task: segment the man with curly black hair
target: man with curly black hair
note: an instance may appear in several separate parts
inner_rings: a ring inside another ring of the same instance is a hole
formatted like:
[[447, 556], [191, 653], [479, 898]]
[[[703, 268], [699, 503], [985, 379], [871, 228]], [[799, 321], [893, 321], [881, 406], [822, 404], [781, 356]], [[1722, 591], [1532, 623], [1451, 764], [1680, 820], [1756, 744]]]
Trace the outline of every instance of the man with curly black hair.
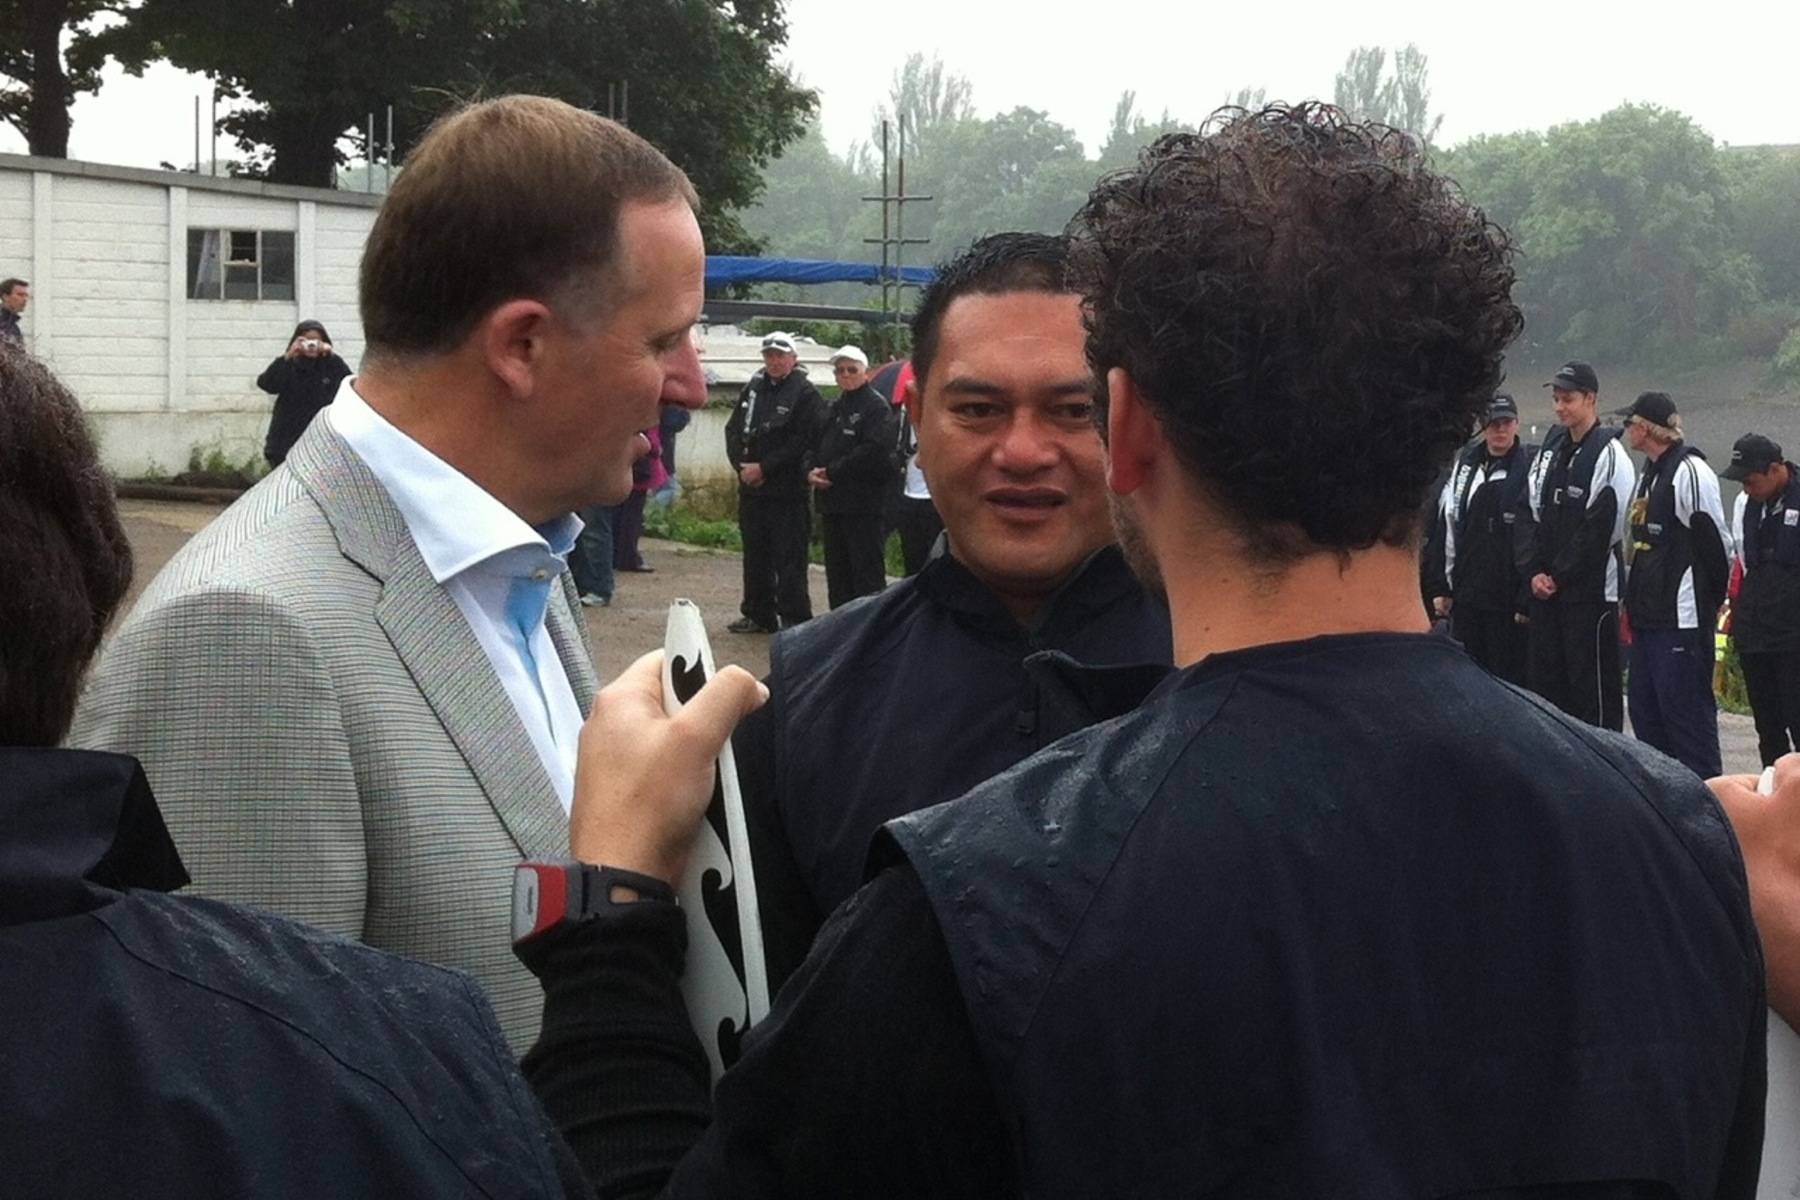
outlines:
[[[1171, 599], [1176, 668], [1134, 712], [1063, 740], [956, 801], [888, 822], [866, 887], [837, 912], [705, 1112], [704, 1069], [651, 1106], [635, 1093], [575, 1132], [578, 1153], [604, 1174], [647, 1146], [701, 1139], [674, 1173], [668, 1194], [1212, 1196], [1750, 1197], [1756, 1185], [1764, 1082], [1763, 972], [1738, 851], [1716, 802], [1686, 770], [1495, 679], [1429, 627], [1418, 600], [1418, 537], [1429, 490], [1498, 384], [1502, 352], [1521, 327], [1507, 238], [1428, 167], [1412, 138], [1310, 105], [1229, 116], [1203, 133], [1166, 136], [1097, 188], [1073, 225], [1072, 279], [1085, 298], [1089, 361], [1109, 443], [1107, 471], [1128, 553]], [[551, 989], [544, 1022], [616, 1052], [589, 1096], [615, 1095], [628, 1058], [674, 1085], [672, 1047], [645, 1049], [654, 997], [675, 1011], [678, 914], [637, 903], [581, 932], [600, 964], [584, 989]], [[666, 766], [631, 748], [576, 799], [572, 847], [585, 857], [609, 838], [643, 847], [631, 868], [673, 879], [711, 779], [696, 769], [682, 812], [644, 806], [633, 781]], [[555, 1111], [584, 1091], [540, 1047], [528, 1065]], [[631, 741], [620, 694], [603, 696], [587, 735], [608, 746]], [[637, 707], [654, 709], [654, 661], [637, 671]]]

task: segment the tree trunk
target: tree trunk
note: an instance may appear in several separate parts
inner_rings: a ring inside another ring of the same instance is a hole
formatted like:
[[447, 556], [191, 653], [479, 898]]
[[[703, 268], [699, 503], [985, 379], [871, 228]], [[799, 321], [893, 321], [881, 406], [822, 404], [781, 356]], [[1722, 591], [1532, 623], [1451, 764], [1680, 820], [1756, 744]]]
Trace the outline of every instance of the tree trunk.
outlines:
[[67, 158], [70, 127], [68, 79], [64, 70], [60, 41], [69, 13], [69, 0], [34, 0], [26, 6], [26, 45], [32, 57], [31, 98], [27, 115], [27, 138], [29, 153], [40, 157]]
[[349, 122], [333, 120], [328, 114], [313, 112], [289, 113], [271, 112], [270, 128], [273, 157], [268, 176], [270, 182], [325, 188], [335, 188], [338, 162], [336, 148], [339, 134]]

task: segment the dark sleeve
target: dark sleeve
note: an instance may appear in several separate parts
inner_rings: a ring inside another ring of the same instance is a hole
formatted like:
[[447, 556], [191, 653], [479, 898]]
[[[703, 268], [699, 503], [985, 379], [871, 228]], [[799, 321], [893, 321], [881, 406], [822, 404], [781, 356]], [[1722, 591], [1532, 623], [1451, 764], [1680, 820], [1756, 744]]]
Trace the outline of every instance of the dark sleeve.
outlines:
[[830, 478], [835, 482], [846, 480], [883, 481], [890, 476], [894, 431], [885, 401], [878, 405], [870, 405], [857, 437], [836, 463], [828, 464]]
[[752, 384], [748, 384], [741, 390], [737, 401], [726, 423], [725, 431], [726, 447], [728, 459], [735, 472], [744, 465], [744, 430], [746, 397], [750, 387], [755, 383], [752, 379]]
[[1689, 525], [1692, 535], [1694, 552], [1695, 589], [1703, 612], [1709, 611], [1716, 615], [1724, 600], [1729, 581], [1730, 564], [1722, 534], [1709, 513], [1697, 510], [1691, 515]]
[[1603, 561], [1609, 551], [1618, 514], [1618, 495], [1610, 486], [1584, 510], [1573, 537], [1565, 544], [1561, 553], [1550, 563], [1547, 572], [1558, 583], [1578, 575], [1583, 564]]
[[1515, 600], [1515, 609], [1522, 614], [1528, 613], [1531, 599], [1530, 580], [1536, 572], [1537, 554], [1537, 526], [1533, 516], [1527, 489], [1521, 491], [1513, 509], [1512, 546], [1514, 567], [1519, 576], [1519, 584]]
[[764, 449], [761, 464], [766, 474], [779, 474], [794, 465], [803, 469], [815, 451], [816, 444], [822, 432], [824, 409], [822, 397], [809, 380], [802, 380], [786, 427], [774, 445]]
[[784, 694], [773, 672], [765, 681], [771, 689], [771, 700], [742, 721], [733, 736], [733, 750], [739, 776], [752, 855], [770, 993], [774, 997], [805, 958], [824, 920], [808, 887], [788, 835], [783, 806], [777, 741]]
[[[1757, 1197], [1766, 1121], [1767, 1063], [1767, 1022], [1771, 1017], [1761, 988], [1752, 1006], [1737, 1104], [1721, 1165], [1717, 1189], [1713, 1194], [1716, 1200], [1753, 1200]], [[1758, 980], [1762, 978], [1758, 962]]]
[[333, 353], [329, 362], [329, 371], [333, 389], [333, 400], [335, 397], [335, 388], [345, 379], [355, 373], [346, 360]]
[[1446, 575], [1446, 547], [1448, 518], [1441, 501], [1442, 493], [1440, 489], [1438, 503], [1431, 508], [1430, 522], [1421, 558], [1421, 585], [1424, 595], [1429, 598], [1452, 595]]
[[[678, 982], [680, 911], [668, 905], [637, 905], [537, 940], [557, 943], [520, 952], [546, 985], [545, 1030], [524, 1066], [601, 1196], [742, 1197], [867, 1195], [977, 1197], [1017, 1195], [1012, 1156], [944, 943], [917, 875], [904, 866], [885, 872], [836, 913], [770, 1016], [747, 1038], [744, 1056], [718, 1084], [714, 1120], [705, 1126], [705, 1062], [682, 1014]], [[677, 1144], [681, 1130], [691, 1134], [685, 1157]]]
[[256, 382], [260, 389], [271, 394], [278, 394], [290, 381], [293, 371], [293, 362], [284, 356], [278, 356], [265, 371], [260, 374]]

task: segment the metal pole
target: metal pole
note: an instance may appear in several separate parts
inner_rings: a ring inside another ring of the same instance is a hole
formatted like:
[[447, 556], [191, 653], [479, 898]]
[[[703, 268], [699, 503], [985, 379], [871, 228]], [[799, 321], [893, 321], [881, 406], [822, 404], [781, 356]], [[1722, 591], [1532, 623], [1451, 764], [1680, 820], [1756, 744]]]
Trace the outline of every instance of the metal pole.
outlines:
[[888, 319], [890, 284], [888, 269], [890, 242], [889, 198], [891, 194], [890, 187], [890, 167], [889, 122], [885, 118], [882, 123], [882, 214], [881, 309], [884, 325]]
[[217, 131], [218, 127], [217, 110], [217, 94], [215, 89], [212, 94], [211, 101], [211, 173], [215, 178], [218, 174], [217, 151]]
[[194, 99], [194, 143], [193, 170], [197, 175], [200, 171], [200, 163], [201, 141], [200, 133], [201, 105], [200, 98], [197, 93]]
[[387, 135], [384, 159], [384, 194], [391, 189], [391, 176], [394, 153], [393, 126], [393, 107], [390, 103], [386, 108], [387, 130]]
[[609, 82], [607, 86], [607, 103], [606, 114], [608, 118], [616, 120], [616, 83]]
[[901, 318], [904, 306], [904, 285], [903, 266], [905, 240], [904, 227], [904, 206], [906, 199], [905, 173], [906, 157], [905, 120], [903, 114], [898, 121], [898, 146], [899, 150], [896, 201], [895, 289], [894, 326], [891, 336], [895, 348], [899, 347]]
[[373, 164], [375, 119], [372, 110], [367, 117], [365, 145], [365, 193], [373, 193]]
[[623, 125], [629, 125], [629, 80], [623, 80], [620, 84], [620, 113], [619, 122]]

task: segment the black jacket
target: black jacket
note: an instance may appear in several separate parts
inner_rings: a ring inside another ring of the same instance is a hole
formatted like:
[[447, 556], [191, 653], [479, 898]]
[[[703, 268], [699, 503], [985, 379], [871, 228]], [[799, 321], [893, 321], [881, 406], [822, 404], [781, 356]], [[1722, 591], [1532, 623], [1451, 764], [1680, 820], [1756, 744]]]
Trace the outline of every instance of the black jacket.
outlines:
[[818, 511], [826, 515], [880, 513], [896, 479], [894, 411], [888, 400], [868, 384], [842, 395], [829, 407], [813, 462], [827, 471], [831, 487], [816, 492]]
[[1698, 450], [1679, 442], [1646, 463], [1630, 508], [1627, 533], [1630, 550], [1625, 605], [1634, 629], [1711, 629], [1728, 590], [1729, 560], [1722, 528], [1725, 522], [1716, 477]]
[[1732, 636], [1740, 653], [1787, 653], [1800, 651], [1800, 465], [1787, 463], [1791, 481], [1780, 501], [1768, 506], [1747, 499], [1742, 522], [1742, 543], [1740, 550], [1745, 571], [1734, 606]]
[[804, 500], [808, 492], [805, 476], [810, 466], [825, 413], [824, 400], [801, 368], [797, 367], [779, 381], [772, 381], [760, 369], [744, 388], [726, 424], [727, 455], [735, 471], [750, 463], [760, 464], [765, 478], [757, 488], [740, 483], [740, 499]]
[[1527, 493], [1529, 466], [1537, 449], [1516, 442], [1506, 456], [1491, 460], [1485, 442], [1479, 440], [1460, 454], [1441, 493], [1442, 549], [1437, 557], [1439, 572], [1429, 589], [1434, 596], [1452, 596], [1457, 606], [1481, 610], [1526, 612], [1530, 598], [1529, 575], [1535, 552], [1534, 529]]
[[281, 463], [315, 416], [332, 402], [343, 379], [354, 373], [341, 357], [333, 353], [322, 357], [277, 357], [257, 379], [257, 387], [276, 396], [263, 454], [272, 465]]
[[681, 912], [671, 905], [627, 905], [547, 945], [545, 1034], [527, 1069], [607, 1196], [1469, 1197], [1550, 1200], [1754, 1196], [1762, 1133], [1765, 1013], [1761, 959], [1737, 846], [1715, 800], [1690, 773], [1635, 742], [1582, 725], [1487, 675], [1446, 638], [1362, 634], [1220, 653], [1173, 676], [1135, 713], [1082, 731], [958, 800], [891, 823], [872, 882], [837, 911], [709, 1103], [706, 1066], [680, 1004]]
[[491, 1010], [473, 981], [453, 971], [404, 960], [257, 910], [163, 893], [188, 881], [138, 763], [125, 756], [55, 749], [0, 749], [0, 1112], [0, 1191], [9, 1196], [542, 1197], [588, 1194], [571, 1158], [519, 1074]]
[[733, 743], [745, 800], [772, 987], [779, 986], [807, 952], [825, 917], [861, 884], [871, 838], [884, 821], [957, 796], [1092, 719], [1046, 700], [1058, 694], [1027, 666], [1028, 657], [1055, 650], [1086, 664], [1167, 664], [1172, 651], [1168, 609], [1139, 586], [1115, 546], [1096, 552], [1045, 607], [1029, 631], [954, 556], [940, 552], [914, 577], [778, 635], [771, 646], [770, 701], [740, 725]]
[[1531, 465], [1529, 488], [1531, 510], [1537, 525], [1532, 574], [1545, 573], [1556, 582], [1558, 590], [1550, 602], [1578, 604], [1616, 602], [1622, 597], [1625, 512], [1636, 480], [1630, 458], [1619, 441], [1620, 429], [1595, 426], [1578, 443], [1571, 440], [1565, 427], [1552, 429]]

